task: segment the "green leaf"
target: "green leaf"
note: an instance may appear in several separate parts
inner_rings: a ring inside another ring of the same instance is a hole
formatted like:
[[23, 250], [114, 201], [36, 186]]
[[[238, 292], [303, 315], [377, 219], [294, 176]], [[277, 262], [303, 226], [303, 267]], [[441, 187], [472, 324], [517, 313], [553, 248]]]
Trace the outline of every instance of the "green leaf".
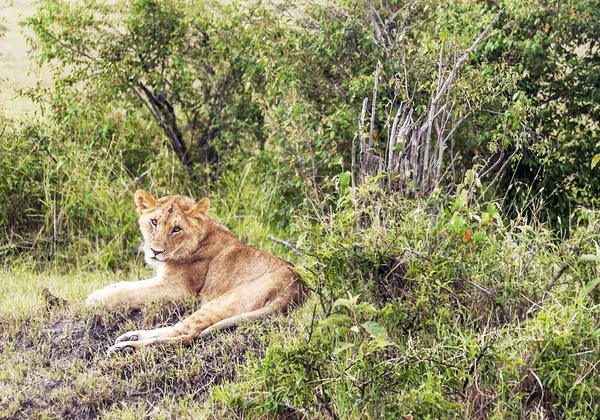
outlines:
[[326, 327], [342, 323], [350, 322], [352, 321], [350, 317], [346, 315], [336, 314], [334, 314], [325, 319], [319, 323], [319, 327]]
[[348, 328], [344, 326], [337, 326], [335, 330], [336, 333], [341, 336], [343, 335], [350, 334], [355, 334], [358, 332], [353, 329], [354, 328], [356, 327], [354, 325], [352, 328]]
[[377, 309], [374, 305], [367, 302], [364, 302], [359, 304], [353, 309], [357, 312], [362, 313], [376, 313]]
[[596, 154], [593, 158], [591, 162], [591, 167], [592, 169], [597, 165], [600, 160], [600, 154]]
[[371, 336], [379, 340], [388, 341], [389, 339], [388, 334], [385, 328], [378, 323], [373, 321], [368, 321], [364, 323], [363, 322], [362, 326]]
[[441, 35], [441, 40], [442, 42], [446, 39], [448, 34], [448, 30], [446, 29], [444, 29]]
[[489, 224], [490, 218], [490, 214], [488, 213], [482, 213], [481, 218], [483, 226], [487, 226]]
[[464, 206], [464, 202], [460, 195], [457, 195], [453, 204], [453, 208], [455, 208], [456, 209]]
[[343, 187], [347, 187], [349, 186], [351, 181], [351, 176], [349, 171], [342, 173], [339, 175], [340, 185]]
[[352, 343], [345, 342], [341, 342], [340, 345], [333, 350], [333, 354], [337, 354], [354, 346], [354, 344]]
[[580, 262], [600, 262], [600, 256], [593, 254], [584, 254], [586, 255], [581, 255], [578, 260]]
[[483, 232], [475, 232], [477, 233], [473, 234], [473, 241], [477, 243], [479, 243], [485, 241], [486, 239], [487, 238], [485, 233]]
[[349, 299], [342, 298], [338, 298], [335, 302], [334, 301], [333, 308], [339, 307], [337, 306], [342, 306], [350, 308], [351, 307], [351, 303]]
[[291, 113], [293, 117], [296, 117], [304, 112], [304, 108], [300, 105], [296, 105], [291, 109]]
[[599, 284], [600, 284], [600, 278], [596, 278], [584, 286], [581, 291], [580, 294], [581, 297], [585, 297], [590, 294], [595, 287]]
[[462, 233], [463, 229], [465, 226], [465, 220], [459, 215], [455, 215], [453, 218], [452, 223], [451, 221], [455, 233]]

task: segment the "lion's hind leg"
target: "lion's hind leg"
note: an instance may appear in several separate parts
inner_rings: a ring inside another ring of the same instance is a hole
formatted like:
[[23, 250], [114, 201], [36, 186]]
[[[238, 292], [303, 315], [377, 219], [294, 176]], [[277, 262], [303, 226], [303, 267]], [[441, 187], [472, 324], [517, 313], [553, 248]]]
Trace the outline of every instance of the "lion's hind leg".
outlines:
[[282, 312], [291, 304], [298, 301], [303, 289], [301, 282], [290, 276], [289, 269], [285, 268], [268, 274], [250, 283], [243, 284], [223, 295], [207, 303], [195, 312], [172, 327], [163, 328], [156, 330], [130, 332], [120, 337], [114, 346], [109, 349], [110, 354], [126, 348], [138, 349], [151, 344], [171, 344], [175, 343], [188, 344], [195, 338], [199, 336], [205, 336], [216, 330], [236, 326], [243, 322], [260, 319], [276, 312]]
[[[204, 337], [217, 330], [234, 327], [247, 322], [264, 318], [281, 310], [277, 305], [269, 305], [267, 306], [250, 312], [232, 316], [217, 322], [204, 329], [199, 332], [194, 332], [195, 328], [188, 330], [190, 332], [185, 333], [177, 331], [175, 327], [167, 327], [154, 330], [129, 332], [121, 336], [116, 340], [116, 344], [109, 348], [108, 353], [111, 354], [122, 351], [126, 353], [132, 350], [136, 350], [151, 345], [157, 345], [178, 344], [187, 345], [197, 337]], [[187, 319], [182, 321], [183, 324]]]

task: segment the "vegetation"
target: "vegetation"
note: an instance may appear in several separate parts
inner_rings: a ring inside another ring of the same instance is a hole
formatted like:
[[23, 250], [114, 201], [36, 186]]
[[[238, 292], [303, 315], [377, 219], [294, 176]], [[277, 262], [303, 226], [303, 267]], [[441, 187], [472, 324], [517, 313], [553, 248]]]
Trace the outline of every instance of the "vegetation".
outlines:
[[[29, 42], [38, 52], [37, 63], [51, 69], [53, 84], [19, 91], [39, 106], [38, 118], [0, 117], [0, 265], [0, 418], [158, 417], [439, 418], [598, 418], [600, 345], [599, 238], [597, 143], [600, 114], [599, 2], [593, 0], [456, 2], [416, 1], [273, 4], [141, 0], [117, 2], [39, 0], [35, 14], [21, 23], [34, 32]], [[294, 262], [313, 293], [310, 300], [292, 313], [220, 333], [186, 348], [152, 348], [132, 355], [108, 357], [105, 350], [123, 331], [170, 324], [194, 309], [195, 301], [164, 302], [133, 311], [108, 312], [84, 307], [84, 297], [96, 288], [120, 280], [135, 280], [152, 274], [138, 255], [139, 236], [132, 197], [138, 187], [160, 195], [210, 196], [216, 216], [245, 242]]]

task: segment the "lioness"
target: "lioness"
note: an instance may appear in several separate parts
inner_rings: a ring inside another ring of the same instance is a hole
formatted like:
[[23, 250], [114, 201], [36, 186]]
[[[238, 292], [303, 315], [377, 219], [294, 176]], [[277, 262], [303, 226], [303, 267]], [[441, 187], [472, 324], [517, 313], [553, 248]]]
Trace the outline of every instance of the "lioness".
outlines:
[[129, 332], [119, 337], [108, 353], [126, 350], [127, 352], [152, 344], [175, 343], [188, 344], [196, 337], [203, 336], [216, 329], [233, 326], [243, 321], [262, 318], [272, 313], [285, 310], [293, 303], [299, 302], [304, 290], [303, 284], [290, 263], [250, 247], [238, 240], [228, 229], [211, 218], [209, 214], [210, 203], [207, 197], [196, 203], [193, 199], [177, 195], [156, 199], [147, 191], [139, 190], [135, 192], [135, 201], [139, 215], [139, 223], [144, 239], [143, 249], [146, 263], [156, 268], [156, 277], [138, 282], [121, 282], [94, 292], [87, 299], [87, 305], [111, 308], [124, 304], [135, 308], [147, 302], [165, 298], [174, 299], [190, 294], [195, 295], [201, 306], [195, 313], [171, 327]]

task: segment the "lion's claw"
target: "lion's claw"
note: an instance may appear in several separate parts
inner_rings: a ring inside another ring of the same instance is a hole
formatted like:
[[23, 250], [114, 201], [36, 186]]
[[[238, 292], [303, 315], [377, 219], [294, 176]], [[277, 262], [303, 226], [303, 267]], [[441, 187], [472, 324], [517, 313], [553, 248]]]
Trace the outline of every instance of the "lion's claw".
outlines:
[[139, 335], [135, 334], [126, 333], [117, 338], [115, 342], [116, 343], [124, 342], [129, 341], [136, 341], [138, 340], [138, 336]]
[[128, 344], [139, 340], [140, 336], [140, 332], [135, 332], [128, 332], [124, 334], [117, 338], [114, 345], [108, 349], [108, 354], [111, 355], [118, 352], [125, 354], [132, 354], [135, 350], [134, 346]]
[[117, 353], [121, 353], [127, 355], [134, 354], [135, 350], [133, 346], [120, 344], [121, 345], [114, 345], [108, 349], [108, 356], [112, 356]]

